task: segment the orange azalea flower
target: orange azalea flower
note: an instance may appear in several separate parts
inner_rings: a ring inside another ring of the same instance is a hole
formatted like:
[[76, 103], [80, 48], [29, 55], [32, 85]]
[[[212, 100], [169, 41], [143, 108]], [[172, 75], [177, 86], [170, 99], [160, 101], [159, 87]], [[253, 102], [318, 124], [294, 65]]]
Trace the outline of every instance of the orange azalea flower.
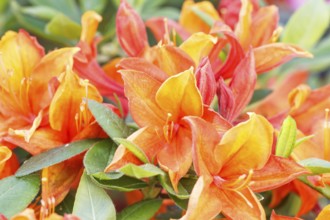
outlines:
[[93, 11], [88, 11], [83, 14], [81, 24], [82, 22], [82, 31], [80, 40], [77, 46], [81, 49], [75, 56], [74, 63], [74, 69], [78, 74], [81, 78], [90, 80], [91, 83], [96, 86], [101, 94], [116, 103], [120, 100], [122, 106], [125, 113], [128, 111], [127, 106], [127, 101], [124, 95], [123, 87], [121, 83], [116, 79], [120, 76], [117, 72], [116, 76], [108, 75], [105, 70], [101, 68], [96, 59], [97, 53], [97, 44], [101, 38], [95, 36], [99, 22], [101, 23], [102, 17]]
[[[234, 29], [235, 33], [240, 45], [245, 51], [249, 50], [250, 46], [254, 47], [254, 52], [256, 63], [256, 67], [257, 73], [262, 73], [270, 70], [290, 60], [295, 57], [312, 57], [312, 55], [298, 47], [293, 45], [281, 43], [275, 43], [280, 33], [280, 28], [278, 28], [278, 10], [276, 6], [258, 7], [256, 1], [243, 0], [239, 14], [239, 20]], [[183, 30], [192, 33], [200, 31], [207, 33], [219, 34], [222, 36], [220, 32], [214, 31], [220, 24], [224, 24], [218, 13], [211, 3], [207, 1], [195, 3], [192, 1], [185, 1], [181, 13], [179, 24], [174, 24], [174, 21], [161, 23], [162, 18], [154, 19], [147, 21], [147, 25], [154, 32], [156, 36], [164, 36], [166, 32], [161, 33], [158, 28], [161, 24], [165, 25], [164, 31], [168, 30], [170, 32], [174, 30], [178, 33], [183, 33], [183, 39], [187, 39], [187, 35]], [[226, 44], [226, 39], [220, 39], [214, 50], [215, 56], [218, 60], [210, 62], [214, 68], [215, 74], [219, 74], [215, 67], [219, 67], [219, 64], [213, 66], [213, 62], [219, 63], [219, 54]], [[195, 10], [203, 12], [212, 20], [213, 24], [212, 28], [202, 19], [196, 15]], [[237, 47], [233, 47], [233, 43], [229, 41], [232, 46], [228, 54], [227, 63], [233, 61], [230, 57], [234, 54], [240, 53]], [[222, 77], [226, 78], [231, 77], [230, 73], [225, 71]], [[231, 28], [228, 27], [228, 31], [232, 32]], [[224, 2], [225, 5], [229, 3]]]
[[[175, 188], [181, 177], [185, 175], [191, 165], [192, 160], [191, 153], [191, 146], [192, 146], [189, 129], [182, 124], [182, 118], [186, 116], [195, 116], [208, 118], [211, 121], [220, 121], [220, 129], [227, 129], [231, 125], [214, 112], [203, 107], [202, 99], [197, 87], [195, 78], [191, 68], [185, 71], [167, 78], [166, 74], [151, 64], [146, 62], [144, 67], [146, 72], [127, 70], [121, 71], [125, 84], [125, 92], [128, 98], [131, 112], [133, 119], [141, 128], [127, 139], [133, 142], [144, 151], [150, 162], [156, 162], [169, 173], [172, 182]], [[142, 163], [131, 153], [123, 146], [119, 146], [110, 165], [106, 169], [106, 171], [114, 170], [130, 162], [138, 164]], [[132, 62], [129, 58], [127, 62]]]
[[[330, 86], [326, 86], [312, 91], [307, 85], [301, 84], [306, 81], [308, 76], [306, 72], [298, 72], [291, 75], [278, 86], [270, 96], [257, 105], [255, 111], [268, 117], [276, 127], [279, 127], [284, 119], [288, 115], [294, 118], [297, 124], [297, 128], [301, 131], [297, 137], [302, 137], [306, 135], [314, 135], [314, 137], [306, 141], [295, 148], [291, 156], [297, 161], [313, 157], [329, 160], [326, 155], [330, 147], [326, 140], [330, 136], [326, 126], [328, 125], [325, 113], [325, 109], [330, 108], [330, 100], [328, 94], [330, 90]], [[302, 205], [296, 216], [299, 216], [311, 210], [317, 202], [318, 197], [318, 193], [314, 190], [297, 180], [292, 182], [273, 191], [273, 196], [271, 206], [274, 207], [291, 192], [298, 194], [302, 200]], [[314, 184], [323, 185], [326, 183], [327, 175], [322, 175], [309, 178]], [[282, 100], [288, 97], [287, 101], [278, 102]]]
[[[231, 219], [266, 219], [264, 211], [253, 191], [262, 191], [277, 187], [307, 172], [305, 169], [288, 159], [271, 156], [271, 152], [273, 141], [273, 129], [270, 123], [264, 117], [250, 113], [250, 120], [239, 124], [229, 130], [221, 137], [213, 125], [197, 117], [185, 118], [192, 128], [194, 155], [193, 155], [195, 171], [200, 176], [192, 192], [189, 202], [187, 213], [182, 219], [212, 219], [220, 213]], [[284, 162], [286, 165], [282, 166]]]
[[[0, 110], [1, 128], [0, 135], [1, 141], [5, 141], [12, 142], [11, 137], [8, 133], [22, 137], [25, 141], [29, 141], [37, 129], [41, 126], [47, 124], [47, 111], [57, 86], [57, 81], [53, 78], [60, 75], [70, 63], [70, 56], [77, 52], [77, 48], [66, 48], [54, 51], [45, 56], [43, 50], [34, 38], [30, 37], [25, 31], [22, 30], [17, 33], [13, 32], [7, 32], [2, 38], [0, 43], [1, 59], [1, 73]], [[35, 154], [41, 151], [45, 147], [41, 143], [38, 147], [28, 147], [24, 149], [31, 153]]]
[[79, 218], [70, 214], [71, 215], [66, 214], [63, 216], [61, 216], [57, 214], [54, 212], [56, 210], [51, 210], [52, 212], [47, 215], [40, 217], [42, 218], [37, 218], [37, 215], [36, 215], [34, 210], [30, 208], [28, 208], [26, 209], [20, 213], [12, 217], [11, 220], [36, 220], [40, 219], [49, 220], [79, 220]]

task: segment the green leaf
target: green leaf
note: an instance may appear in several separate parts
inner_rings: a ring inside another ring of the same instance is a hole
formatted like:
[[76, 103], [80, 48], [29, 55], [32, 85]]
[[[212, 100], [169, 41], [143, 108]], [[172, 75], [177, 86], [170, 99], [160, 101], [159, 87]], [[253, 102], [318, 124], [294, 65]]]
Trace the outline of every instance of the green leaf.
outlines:
[[80, 20], [80, 14], [79, 9], [77, 5], [75, 0], [55, 0], [57, 1], [51, 0], [28, 0], [35, 5], [40, 6], [47, 6], [61, 12], [70, 18], [77, 22], [81, 21]]
[[140, 160], [145, 163], [150, 163], [149, 159], [148, 158], [145, 154], [142, 149], [141, 149], [136, 145], [132, 142], [128, 140], [120, 138], [114, 138], [114, 140], [121, 144], [128, 150], [132, 153]]
[[322, 0], [310, 0], [297, 10], [292, 16], [289, 20], [285, 28], [283, 33], [282, 42], [296, 44], [300, 46], [305, 49], [309, 49], [313, 47], [319, 40], [323, 35], [327, 29], [329, 25], [330, 14], [326, 3]]
[[79, 0], [82, 11], [86, 11], [91, 10], [95, 11], [100, 14], [103, 12], [106, 6], [107, 2], [107, 0], [92, 0], [94, 1], [88, 0]]
[[18, 178], [14, 176], [11, 176], [4, 179], [0, 180], [0, 213], [4, 214], [7, 218], [11, 218], [14, 215], [24, 210], [33, 200], [39, 192], [40, 183], [40, 179], [38, 175], [30, 175], [24, 177]]
[[161, 184], [166, 191], [173, 196], [174, 196], [182, 200], [187, 199], [188, 199], [190, 195], [189, 194], [185, 188], [184, 188], [180, 182], [178, 185], [178, 192], [175, 192], [175, 190], [173, 188], [169, 178], [168, 175], [161, 175], [158, 177]]
[[111, 138], [125, 138], [130, 134], [130, 130], [123, 120], [112, 111], [106, 107], [104, 105], [93, 100], [88, 100], [88, 106], [93, 115], [98, 123], [109, 136]]
[[289, 157], [295, 145], [296, 141], [296, 137], [297, 129], [295, 120], [292, 117], [288, 116], [284, 121], [281, 128], [279, 136], [277, 140], [276, 149], [276, 155], [279, 156], [285, 157]]
[[82, 28], [81, 29], [81, 25], [75, 22], [65, 15], [61, 13], [58, 13], [57, 15], [53, 17], [49, 23], [47, 24], [45, 28], [46, 32], [54, 36], [70, 40], [79, 40]]
[[268, 89], [256, 89], [254, 92], [253, 96], [249, 104], [253, 104], [254, 103], [262, 100], [270, 94], [272, 93], [272, 90]]
[[15, 175], [18, 177], [27, 175], [44, 168], [61, 162], [70, 158], [83, 152], [92, 146], [98, 141], [101, 139], [88, 139], [86, 140], [79, 141], [68, 144], [67, 144], [61, 147], [55, 148], [32, 157], [24, 163], [22, 165], [18, 170]]
[[328, 199], [330, 199], [330, 186], [326, 185], [325, 187], [317, 187], [307, 179], [307, 176], [302, 176], [298, 177], [298, 179], [313, 189], [317, 191], [321, 194]]
[[159, 209], [162, 203], [162, 199], [152, 199], [150, 200], [145, 200], [134, 204], [126, 208], [117, 215], [117, 220], [143, 220], [150, 219]]
[[138, 166], [134, 164], [127, 164], [119, 170], [121, 172], [128, 176], [133, 177], [138, 179], [151, 177], [159, 175], [164, 175], [164, 173], [162, 170], [155, 166], [151, 164], [146, 164], [139, 166]]
[[115, 143], [110, 139], [106, 139], [97, 143], [91, 148], [88, 150], [84, 157], [84, 164], [87, 174], [89, 175], [100, 172], [103, 172], [104, 170], [112, 160], [114, 154], [117, 147]]
[[22, 8], [22, 13], [30, 15], [36, 18], [42, 19], [47, 21], [50, 20], [58, 14], [59, 12], [49, 7], [45, 6], [34, 6], [30, 7], [26, 7]]
[[88, 175], [84, 172], [81, 178], [77, 192], [76, 197], [74, 204], [73, 210], [73, 214], [77, 216], [81, 219], [86, 219], [96, 220], [100, 219], [115, 220], [116, 218], [116, 211], [111, 199], [107, 193], [103, 189], [98, 187], [93, 183]]
[[63, 201], [59, 204], [56, 206], [55, 211], [57, 214], [62, 215], [69, 213], [72, 213], [74, 203], [75, 199], [75, 195], [76, 193], [72, 191], [70, 191]]
[[313, 174], [317, 174], [330, 173], [330, 162], [328, 161], [317, 158], [310, 158], [297, 162], [301, 165], [310, 170]]
[[98, 175], [92, 175], [93, 179], [92, 180], [99, 186], [106, 189], [112, 190], [123, 191], [123, 192], [132, 191], [137, 189], [141, 189], [146, 187], [149, 185], [145, 182], [131, 177], [125, 176], [123, 176], [119, 178], [114, 179], [110, 178], [106, 178], [109, 176], [105, 175], [101, 175], [97, 174]]

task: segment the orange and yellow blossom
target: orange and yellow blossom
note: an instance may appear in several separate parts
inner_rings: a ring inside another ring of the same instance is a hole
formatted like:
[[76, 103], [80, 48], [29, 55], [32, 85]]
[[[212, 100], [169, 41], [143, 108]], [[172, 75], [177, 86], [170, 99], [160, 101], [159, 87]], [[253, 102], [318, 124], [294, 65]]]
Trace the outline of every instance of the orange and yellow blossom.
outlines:
[[[134, 143], [143, 150], [151, 163], [157, 162], [164, 169], [168, 171], [172, 182], [175, 187], [182, 176], [184, 176], [190, 167], [192, 162], [191, 147], [192, 146], [190, 130], [182, 124], [182, 119], [186, 116], [191, 116], [204, 117], [211, 121], [215, 121], [220, 122], [219, 129], [228, 129], [231, 125], [214, 112], [208, 109], [203, 107], [202, 98], [196, 84], [195, 77], [192, 68], [169, 77], [161, 70], [149, 63], [145, 63], [145, 72], [133, 70], [121, 70], [125, 86], [125, 92], [128, 98], [131, 113], [134, 120], [141, 128], [136, 132], [131, 135], [128, 139]], [[119, 146], [110, 165], [106, 169], [106, 171], [114, 170], [130, 162], [138, 164], [142, 163], [131, 153], [123, 146]]]
[[[315, 136], [296, 147], [290, 156], [297, 161], [307, 159], [312, 157], [321, 159], [330, 160], [328, 152], [330, 147], [327, 141], [330, 137], [329, 120], [326, 116], [326, 109], [330, 109], [330, 100], [329, 96], [330, 86], [325, 86], [313, 91], [308, 85], [302, 84], [307, 80], [308, 72], [301, 71], [292, 74], [274, 89], [273, 93], [254, 107], [254, 111], [267, 117], [275, 127], [279, 128], [285, 118], [289, 115], [296, 121], [299, 130], [297, 138], [310, 135]], [[298, 194], [302, 201], [302, 205], [296, 216], [299, 216], [311, 210], [316, 205], [319, 196], [317, 192], [298, 180], [294, 180], [293, 182], [274, 190], [272, 200], [270, 206], [275, 207], [291, 192]], [[316, 184], [323, 185], [327, 183], [327, 174], [308, 178]]]
[[0, 146], [0, 179], [4, 178], [11, 175], [18, 169], [19, 165], [19, 163], [16, 157], [8, 147], [4, 146]]
[[288, 182], [300, 175], [308, 172], [303, 168], [291, 160], [284, 158], [272, 156], [271, 152], [273, 141], [273, 128], [269, 122], [261, 116], [251, 113], [248, 121], [238, 124], [230, 129], [221, 136], [216, 130], [213, 125], [197, 117], [192, 117], [183, 119], [192, 127], [193, 143], [193, 158], [195, 171], [200, 176], [193, 190], [190, 198], [186, 215], [182, 217], [182, 220], [206, 219], [212, 219], [217, 216], [220, 212], [229, 219], [241, 220], [246, 219], [266, 219], [264, 211], [260, 203], [253, 192], [258, 192], [275, 188]]
[[[10, 143], [15, 146], [21, 147], [33, 155], [58, 146], [77, 140], [88, 138], [105, 137], [104, 132], [98, 125], [87, 107], [87, 98], [102, 102], [102, 97], [96, 88], [86, 80], [80, 79], [73, 69], [74, 56], [80, 48], [66, 48], [55, 50], [46, 55], [35, 39], [31, 37], [24, 31], [19, 32], [7, 32], [0, 41], [1, 63], [1, 85], [0, 97], [1, 141]], [[46, 179], [49, 190], [53, 194], [49, 195], [43, 190], [43, 198], [46, 202], [49, 197], [55, 197], [57, 203], [62, 200], [79, 174], [82, 167], [81, 156], [44, 169], [42, 179]]]

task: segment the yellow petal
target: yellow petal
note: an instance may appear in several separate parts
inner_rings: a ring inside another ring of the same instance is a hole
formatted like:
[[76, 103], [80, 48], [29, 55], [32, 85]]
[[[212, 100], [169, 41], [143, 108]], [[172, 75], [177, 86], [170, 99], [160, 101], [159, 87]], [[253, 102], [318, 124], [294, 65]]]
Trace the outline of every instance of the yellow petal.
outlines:
[[293, 111], [297, 109], [303, 104], [310, 94], [311, 92], [311, 88], [307, 85], [303, 85], [305, 84], [301, 85], [300, 85], [289, 93], [288, 98], [289, 103], [291, 107], [291, 111]]
[[6, 163], [12, 155], [12, 153], [10, 149], [9, 148], [4, 146], [0, 146], [0, 174], [4, 168], [4, 167]]
[[56, 130], [60, 131], [68, 135], [69, 140], [74, 137], [78, 133], [94, 121], [92, 115], [88, 109], [86, 102], [86, 99], [91, 99], [100, 102], [103, 100], [97, 89], [86, 80], [80, 79], [75, 73], [68, 69], [60, 79], [60, 84], [54, 96], [49, 109], [49, 119], [51, 127]]
[[211, 2], [205, 1], [194, 3], [194, 1], [190, 0], [186, 0], [183, 5], [182, 8], [179, 20], [179, 22], [189, 33], [200, 32], [208, 33], [211, 27], [203, 21], [200, 17], [195, 14], [193, 10], [196, 9], [206, 14], [213, 19], [215, 20], [213, 21], [221, 20], [217, 11], [214, 7]]
[[185, 41], [180, 45], [180, 48], [188, 54], [194, 61], [196, 66], [198, 66], [200, 62], [200, 60], [209, 54], [213, 47], [217, 42], [217, 38], [207, 34], [200, 32], [196, 33], [192, 35]]
[[220, 172], [220, 176], [224, 177], [228, 176], [245, 174], [251, 169], [255, 170], [260, 169], [266, 164], [270, 156], [273, 142], [273, 126], [262, 116], [250, 113], [250, 119], [235, 126], [226, 132], [222, 138], [220, 144], [216, 150], [215, 154], [218, 161], [222, 163], [222, 169]]
[[179, 74], [173, 76], [169, 78], [163, 83], [159, 89], [156, 94], [156, 102], [163, 110], [169, 114], [171, 121], [176, 121], [178, 118], [190, 115], [191, 116], [202, 116], [203, 112], [202, 98], [199, 92], [197, 87], [196, 82], [192, 68]]
[[323, 208], [319, 215], [317, 216], [316, 220], [328, 220], [330, 216], [330, 205], [327, 205], [327, 206]]
[[214, 219], [220, 212], [223, 204], [219, 195], [220, 191], [212, 182], [212, 178], [205, 176], [199, 178], [194, 187], [189, 200], [188, 207], [186, 215], [179, 220], [195, 220], [199, 219], [208, 220]]
[[245, 50], [248, 49], [249, 46], [251, 41], [251, 35], [250, 31], [252, 20], [252, 13], [253, 7], [252, 3], [248, 0], [242, 0], [242, 4], [241, 9], [239, 15], [239, 21], [236, 26], [235, 33], [240, 42], [242, 46]]
[[37, 220], [36, 216], [33, 209], [29, 208], [26, 209], [20, 213], [12, 217], [10, 220]]
[[81, 22], [82, 24], [82, 31], [80, 40], [89, 44], [91, 44], [92, 43], [96, 32], [98, 27], [98, 24], [102, 21], [102, 17], [100, 15], [93, 11], [88, 11], [83, 14]]
[[34, 120], [32, 126], [31, 125], [30, 129], [20, 129], [14, 130], [10, 128], [9, 130], [9, 134], [11, 135], [15, 135], [23, 137], [26, 142], [29, 142], [32, 136], [36, 130], [37, 130], [41, 123], [43, 115], [43, 113], [41, 110], [38, 115]]

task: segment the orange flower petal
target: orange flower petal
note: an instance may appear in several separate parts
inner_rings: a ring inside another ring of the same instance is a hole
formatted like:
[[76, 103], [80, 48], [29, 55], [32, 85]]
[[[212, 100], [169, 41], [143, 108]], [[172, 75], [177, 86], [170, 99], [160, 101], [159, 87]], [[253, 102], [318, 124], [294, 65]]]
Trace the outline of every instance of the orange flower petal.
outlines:
[[129, 105], [132, 117], [137, 124], [141, 127], [150, 126], [152, 125], [157, 126], [164, 125], [167, 117], [166, 113], [156, 104], [155, 96], [157, 91], [161, 85], [162, 82], [158, 80], [146, 73], [130, 70], [121, 70], [120, 72], [122, 75], [124, 82], [125, 93], [129, 101]]
[[265, 45], [262, 46], [254, 49], [254, 53], [256, 64], [256, 71], [258, 74], [261, 73], [268, 71], [296, 57], [308, 58], [312, 58], [314, 56], [313, 55], [296, 46], [288, 44], [280, 43], [274, 43]]
[[53, 98], [53, 94], [49, 90], [49, 86], [48, 82], [55, 77], [57, 77], [66, 70], [67, 66], [72, 66], [73, 61], [73, 57], [79, 50], [79, 48], [64, 48], [56, 50], [49, 53], [43, 57], [36, 67], [33, 72], [32, 78], [33, 86], [30, 87], [30, 91], [34, 100], [32, 103], [33, 105], [34, 112], [38, 113], [42, 109], [49, 106], [52, 98]]
[[221, 190], [220, 197], [222, 204], [222, 214], [223, 214], [230, 219], [241, 219], [266, 220], [266, 216], [264, 210], [262, 206], [254, 194], [248, 187], [243, 190], [238, 192], [229, 190]]
[[102, 67], [102, 68], [107, 76], [112, 79], [120, 85], [123, 85], [124, 83], [120, 74], [118, 71], [120, 69], [118, 65], [119, 63], [122, 59], [120, 58], [116, 58], [112, 60], [111, 60]]
[[189, 55], [185, 53], [182, 49], [169, 45], [162, 45], [160, 44], [156, 46], [144, 51], [143, 57], [151, 63], [155, 65], [165, 72], [169, 76], [175, 75], [188, 69], [191, 67], [195, 67], [194, 61], [193, 61]]
[[119, 67], [125, 70], [133, 70], [143, 72], [154, 78], [160, 82], [161, 82], [165, 81], [168, 77], [168, 75], [162, 70], [155, 65], [152, 64], [146, 60], [142, 58], [125, 58], [120, 61], [118, 65], [119, 65]]
[[250, 118], [248, 121], [238, 124], [226, 132], [222, 138], [215, 152], [216, 158], [223, 166], [220, 175], [221, 177], [240, 175], [246, 173], [249, 169], [257, 170], [262, 168], [267, 162], [271, 153], [273, 141], [273, 128], [269, 122], [262, 116], [250, 113]]
[[196, 66], [198, 66], [202, 58], [207, 57], [213, 47], [217, 42], [217, 38], [202, 32], [198, 32], [193, 34], [186, 40], [180, 45], [180, 48], [190, 56], [194, 61]]
[[183, 119], [189, 124], [192, 132], [192, 149], [193, 155], [192, 153], [194, 168], [198, 175], [215, 175], [220, 172], [221, 164], [216, 160], [215, 151], [216, 147], [220, 140], [220, 136], [213, 125], [197, 117], [192, 117], [188, 116]]
[[248, 0], [242, 0], [242, 4], [241, 9], [239, 15], [239, 21], [236, 26], [235, 30], [235, 34], [239, 40], [240, 43], [244, 49], [245, 50], [247, 50], [249, 48], [252, 36], [250, 30], [252, 22], [252, 15], [253, 7], [252, 3]]
[[297, 109], [303, 104], [310, 94], [311, 92], [311, 88], [307, 85], [299, 85], [299, 86], [290, 92], [288, 96], [288, 100], [291, 107], [290, 111], [293, 111]]
[[298, 86], [299, 85], [306, 82], [308, 77], [308, 73], [305, 71], [299, 71], [288, 75], [281, 83], [274, 88], [273, 92], [259, 103], [257, 105], [253, 110], [255, 113], [263, 115], [268, 118], [286, 110], [289, 109], [289, 105], [287, 101], [279, 101], [286, 99], [291, 90]]
[[42, 170], [42, 199], [47, 205], [48, 208], [53, 204], [49, 204], [49, 201], [55, 200], [53, 206], [59, 204], [65, 197], [76, 179], [79, 178], [82, 173], [82, 160], [80, 156], [75, 157], [68, 160], [49, 167]]
[[12, 217], [11, 220], [37, 220], [37, 218], [33, 209], [29, 208], [26, 208], [25, 210], [18, 214]]
[[318, 202], [319, 195], [317, 191], [314, 190], [308, 186], [298, 180], [295, 180], [294, 182], [293, 180], [295, 192], [300, 196], [302, 204], [296, 216], [300, 216], [307, 213], [313, 209]]
[[188, 171], [192, 163], [192, 151], [191, 134], [189, 130], [182, 127], [180, 127], [175, 135], [169, 143], [164, 144], [164, 148], [158, 153], [157, 157], [159, 165], [165, 170], [169, 172], [169, 175], [174, 189], [177, 191], [177, 186], [179, 181]]
[[192, 69], [189, 69], [179, 74], [172, 76], [165, 81], [158, 90], [156, 94], [156, 102], [166, 113], [170, 113], [170, 120], [175, 121], [179, 118], [187, 115], [194, 116], [202, 116], [203, 110], [202, 99], [197, 87], [195, 78]]
[[95, 100], [101, 102], [102, 98], [96, 88], [87, 81], [79, 78], [75, 73], [68, 69], [60, 79], [60, 84], [54, 96], [49, 109], [49, 119], [51, 127], [56, 130], [60, 131], [67, 135], [69, 139], [74, 137], [78, 133], [85, 127], [87, 127], [93, 120], [92, 114], [88, 110], [85, 98]]
[[65, 136], [58, 131], [53, 130], [49, 127], [42, 127], [35, 131], [29, 142], [26, 142], [23, 137], [15, 136], [6, 136], [4, 139], [9, 142], [16, 145], [21, 147], [25, 150], [33, 155], [35, 155], [55, 147], [60, 146], [69, 141]]
[[82, 16], [81, 22], [82, 24], [82, 31], [80, 39], [80, 41], [85, 42], [88, 44], [90, 44], [92, 43], [99, 24], [102, 20], [102, 18], [100, 15], [93, 11], [86, 11]]
[[201, 18], [194, 13], [193, 9], [197, 9], [203, 12], [212, 18], [216, 21], [221, 20], [218, 14], [218, 13], [214, 7], [211, 2], [204, 1], [196, 3], [193, 2], [195, 1], [190, 0], [186, 0], [183, 5], [182, 8], [179, 20], [179, 22], [187, 31], [191, 33], [200, 32], [208, 33], [210, 30], [210, 26], [204, 22]]
[[270, 208], [273, 208], [279, 205], [284, 198], [291, 192], [293, 191], [294, 186], [293, 182], [291, 182], [287, 184], [273, 190], [272, 191], [272, 196], [271, 201], [269, 205]]
[[[131, 141], [141, 149], [146, 155], [150, 161], [156, 161], [156, 157], [157, 153], [161, 150], [164, 144], [163, 138], [159, 136], [160, 132], [158, 131], [156, 127], [151, 126], [142, 128], [130, 135], [127, 139]], [[113, 159], [111, 163], [105, 170], [105, 173], [120, 168], [128, 163], [132, 163], [138, 165], [142, 164], [142, 162], [123, 146], [121, 144], [117, 149], [114, 155]]]
[[229, 85], [233, 95], [234, 99], [234, 103], [233, 108], [230, 115], [232, 117], [226, 118], [230, 121], [234, 120], [240, 114], [250, 101], [252, 97], [256, 83], [256, 76], [254, 63], [254, 59], [251, 49], [246, 55], [246, 56], [239, 64], [236, 68], [233, 74], [233, 77]]
[[219, 195], [220, 191], [212, 182], [212, 178], [207, 177], [203, 176], [205, 177], [200, 177], [196, 183], [190, 196], [188, 207], [186, 215], [179, 220], [193, 220], [197, 219], [210, 220], [214, 218], [219, 214], [222, 209], [222, 205], [223, 203]]
[[128, 4], [126, 0], [122, 0], [118, 9], [116, 17], [116, 31], [120, 45], [129, 56], [138, 56], [148, 45], [148, 41], [144, 23], [142, 19], [132, 7]]
[[252, 178], [253, 184], [249, 185], [251, 189], [256, 192], [260, 192], [273, 189], [283, 185], [295, 179], [299, 176], [303, 174], [307, 174], [310, 172], [292, 160], [285, 158], [275, 156], [271, 155], [266, 165], [260, 170], [255, 171]]
[[272, 5], [270, 6], [262, 7], [253, 15], [252, 24], [250, 31], [252, 35], [251, 43], [253, 47], [257, 47], [268, 43], [271, 43], [274, 31], [277, 29], [279, 18], [279, 14], [278, 9], [276, 6]]

